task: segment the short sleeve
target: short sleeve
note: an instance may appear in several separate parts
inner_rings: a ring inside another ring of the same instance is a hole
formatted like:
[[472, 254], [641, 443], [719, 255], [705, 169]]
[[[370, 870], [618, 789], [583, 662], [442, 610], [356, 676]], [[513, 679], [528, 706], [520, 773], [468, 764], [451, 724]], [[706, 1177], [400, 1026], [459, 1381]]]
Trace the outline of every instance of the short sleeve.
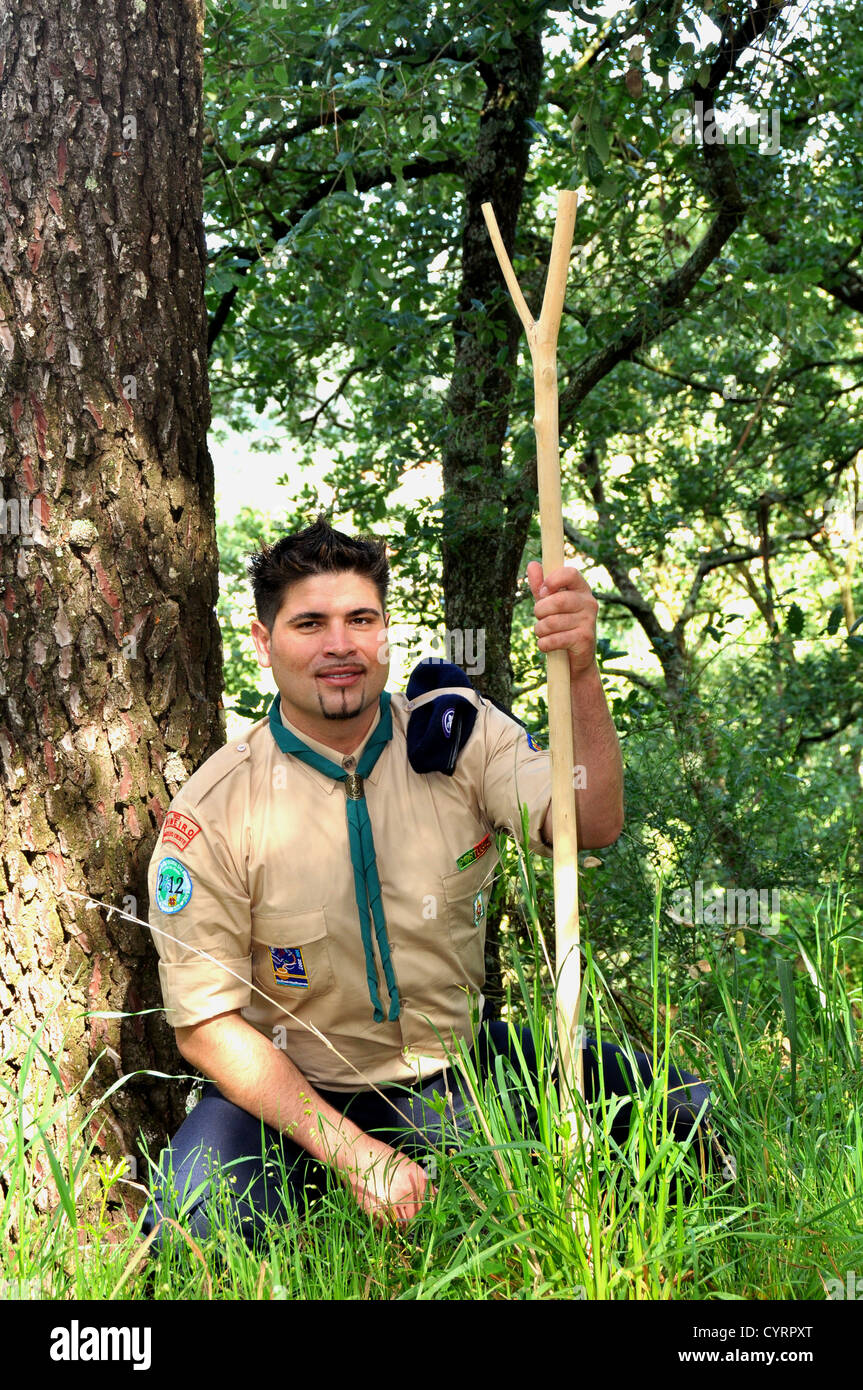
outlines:
[[167, 1021], [175, 1028], [190, 1026], [222, 1013], [246, 1008], [251, 1002], [251, 917], [249, 899], [242, 873], [222, 832], [209, 826], [199, 807], [189, 809], [175, 801], [166, 817], [149, 868], [148, 881], [150, 901], [149, 920], [159, 958], [159, 975]]
[[526, 803], [528, 815], [529, 848], [550, 858], [554, 850], [541, 839], [541, 828], [551, 804], [551, 755], [534, 744], [525, 728], [496, 707], [489, 704], [485, 706], [484, 736], [486, 741], [482, 793], [482, 802], [486, 816], [496, 829], [505, 829], [522, 845], [523, 839], [521, 806]]

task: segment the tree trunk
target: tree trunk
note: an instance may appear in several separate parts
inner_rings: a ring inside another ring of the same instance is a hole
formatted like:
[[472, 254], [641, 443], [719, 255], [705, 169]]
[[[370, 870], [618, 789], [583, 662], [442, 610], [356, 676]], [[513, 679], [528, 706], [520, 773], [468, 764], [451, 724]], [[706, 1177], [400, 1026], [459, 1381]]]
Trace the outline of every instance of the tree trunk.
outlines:
[[508, 707], [512, 700], [511, 629], [518, 570], [532, 514], [530, 505], [509, 511], [503, 449], [522, 328], [507, 293], [481, 211], [483, 201], [492, 201], [505, 246], [512, 251], [530, 149], [527, 121], [537, 109], [542, 69], [542, 49], [539, 35], [533, 28], [512, 34], [513, 48], [500, 50], [493, 70], [480, 66], [487, 93], [474, 157], [467, 164], [465, 176], [465, 221], [462, 243], [462, 282], [455, 328], [455, 360], [448, 402], [451, 426], [442, 458], [445, 504], [442, 551], [447, 630], [465, 632], [465, 650], [479, 650], [478, 630], [484, 631], [484, 669], [474, 680], [480, 690]]
[[[501, 50], [495, 68], [480, 68], [487, 89], [475, 154], [465, 170], [465, 221], [462, 242], [462, 280], [455, 329], [455, 358], [448, 400], [451, 426], [442, 455], [444, 494], [442, 562], [447, 631], [463, 633], [464, 651], [483, 655], [472, 681], [481, 692], [509, 708], [512, 701], [511, 631], [518, 570], [536, 498], [535, 463], [527, 500], [508, 512], [503, 450], [522, 329], [505, 287], [481, 210], [482, 203], [491, 200], [508, 254], [512, 253], [530, 146], [527, 122], [537, 108], [542, 70], [542, 43], [535, 29], [513, 34], [514, 48]], [[486, 993], [492, 1015], [498, 1014], [503, 990], [500, 957], [500, 906], [490, 911], [486, 933]]]
[[[0, 864], [0, 1041], [15, 1056], [24, 1045], [12, 1022], [31, 1032], [46, 1022], [42, 1038], [69, 1089], [77, 1085], [94, 1057], [103, 1053], [87, 1095], [101, 1094], [118, 1075], [144, 1068], [185, 1071], [162, 1013], [155, 954], [148, 931], [61, 895], [68, 887], [146, 917], [146, 867], [167, 805], [186, 777], [223, 742], [213, 472], [205, 441], [210, 409], [206, 372], [201, 164], [202, 0], [116, 0], [94, 7], [62, 0], [23, 0], [0, 20], [0, 386], [0, 443], [4, 497], [0, 522], [0, 744], [2, 860]], [[98, 1145], [134, 1155], [139, 1125], [152, 1147], [177, 1126], [183, 1111], [180, 1087], [140, 1077], [115, 1092]], [[155, 1013], [123, 1020], [79, 1017], [84, 1009]]]

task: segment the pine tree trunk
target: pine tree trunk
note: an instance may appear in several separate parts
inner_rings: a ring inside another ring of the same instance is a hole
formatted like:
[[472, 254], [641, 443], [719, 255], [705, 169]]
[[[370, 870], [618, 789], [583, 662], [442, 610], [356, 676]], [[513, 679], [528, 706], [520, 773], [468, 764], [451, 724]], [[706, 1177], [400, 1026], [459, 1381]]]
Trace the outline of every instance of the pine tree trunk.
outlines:
[[[206, 373], [201, 163], [202, 0], [115, 0], [96, 6], [61, 0], [23, 0], [0, 20], [0, 442], [4, 500], [0, 507], [0, 1042], [13, 1067], [25, 1044], [12, 1025], [37, 1030], [70, 1089], [102, 1052], [88, 1095], [102, 1094], [120, 1074], [146, 1068], [185, 1072], [164, 1017], [149, 932], [61, 895], [70, 888], [146, 917], [146, 866], [168, 803], [184, 780], [223, 741], [213, 474], [205, 439], [210, 410]], [[182, 1118], [181, 1087], [138, 1077], [119, 1089], [105, 1109], [101, 1147], [134, 1155], [138, 1128], [157, 1146]], [[128, 1019], [80, 1018], [83, 1010], [137, 1011], [158, 1011]]]

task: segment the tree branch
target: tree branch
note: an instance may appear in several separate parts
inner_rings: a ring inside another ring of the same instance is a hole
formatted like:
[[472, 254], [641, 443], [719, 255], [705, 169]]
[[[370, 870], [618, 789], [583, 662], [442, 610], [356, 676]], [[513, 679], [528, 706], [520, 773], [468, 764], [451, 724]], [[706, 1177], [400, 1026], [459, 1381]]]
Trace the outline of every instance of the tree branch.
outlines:
[[635, 349], [645, 347], [679, 319], [687, 297], [744, 217], [742, 204], [732, 210], [720, 212], [703, 239], [682, 266], [662, 284], [645, 304], [638, 309], [625, 327], [603, 347], [597, 350], [576, 368], [560, 395], [560, 416], [562, 424], [571, 422], [581, 404], [590, 392], [618, 363], [631, 357]]
[[810, 735], [801, 735], [795, 747], [795, 753], [799, 752], [803, 745], [819, 743], [828, 741], [855, 722], [863, 713], [863, 704], [853, 709], [833, 728], [822, 729], [819, 733]]
[[324, 400], [319, 403], [317, 409], [309, 416], [303, 417], [300, 423], [310, 425], [303, 442], [307, 442], [313, 433], [318, 420], [330, 404], [342, 394], [346, 386], [353, 376], [364, 370], [370, 365], [367, 361], [352, 366], [345, 372], [332, 393]]
[[[598, 546], [597, 559], [610, 574], [619, 591], [617, 595], [594, 595], [598, 600], [621, 603], [631, 611], [643, 629], [672, 686], [677, 680], [676, 668], [680, 655], [674, 634], [661, 626], [652, 608], [637, 588], [622, 560], [621, 553], [607, 557]], [[586, 481], [591, 493], [602, 531], [611, 532], [609, 512], [599, 467], [598, 452], [592, 445], [586, 450], [579, 470]], [[574, 531], [564, 519], [564, 533], [572, 540]]]
[[[656, 289], [650, 298], [612, 340], [585, 360], [575, 371], [560, 397], [561, 423], [570, 421], [589, 392], [621, 361], [630, 358], [635, 350], [654, 340], [679, 319], [684, 304], [695, 285], [743, 220], [746, 206], [737, 184], [732, 157], [725, 145], [704, 143], [701, 147], [706, 171], [718, 214], [702, 240], [681, 267]], [[786, 5], [787, 0], [761, 0], [736, 30], [725, 33], [705, 84], [694, 83], [691, 90], [696, 101], [701, 103], [702, 119], [711, 119], [716, 90], [748, 47], [761, 36]]]
[[691, 585], [689, 594], [672, 631], [682, 633], [684, 628], [696, 611], [697, 598], [705, 577], [713, 570], [722, 566], [732, 564], [741, 564], [756, 558], [769, 558], [783, 550], [794, 540], [810, 541], [822, 528], [818, 525], [814, 529], [788, 532], [778, 541], [771, 541], [757, 548], [749, 548], [729, 554], [718, 551], [710, 552], [700, 560]]
[[601, 675], [617, 676], [627, 679], [632, 683], [645, 690], [658, 699], [664, 698], [664, 692], [652, 682], [637, 673], [625, 668], [617, 668], [604, 665], [601, 668]]
[[[274, 243], [282, 240], [301, 220], [308, 212], [333, 193], [346, 188], [345, 170], [331, 176], [322, 176], [318, 184], [307, 191], [285, 218], [276, 217], [269, 209], [261, 208], [260, 212], [269, 220]], [[438, 160], [421, 158], [404, 165], [402, 173], [406, 181], [428, 178], [437, 174], [458, 172], [460, 161], [454, 157]], [[235, 285], [222, 296], [209, 324], [208, 337], [208, 354], [230, 314], [240, 286]], [[390, 167], [355, 172], [354, 179], [356, 192], [361, 193], [395, 180], [395, 175]], [[237, 268], [238, 273], [245, 275], [253, 264], [262, 258], [264, 252], [255, 247], [243, 249], [249, 264]], [[235, 255], [235, 249], [228, 247], [218, 259]]]

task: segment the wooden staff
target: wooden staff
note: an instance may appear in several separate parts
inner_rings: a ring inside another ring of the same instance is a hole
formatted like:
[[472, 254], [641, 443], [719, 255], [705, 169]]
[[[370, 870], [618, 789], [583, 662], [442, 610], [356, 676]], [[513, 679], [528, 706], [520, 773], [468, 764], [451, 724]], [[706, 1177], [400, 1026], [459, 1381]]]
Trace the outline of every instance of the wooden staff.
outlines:
[[[582, 1130], [573, 1095], [584, 1096], [582, 1051], [578, 1025], [581, 980], [578, 899], [578, 875], [569, 661], [565, 650], [547, 652], [549, 732], [552, 767], [552, 818], [559, 1059], [558, 1080], [562, 1118], [570, 1121], [570, 1136]], [[543, 572], [547, 575], [564, 564], [564, 540], [559, 459], [558, 397], [556, 351], [575, 222], [577, 199], [575, 191], [561, 191], [559, 197], [545, 291], [539, 320], [533, 319], [517, 281], [490, 203], [481, 206], [502, 273], [527, 336], [533, 365], [538, 483]]]

